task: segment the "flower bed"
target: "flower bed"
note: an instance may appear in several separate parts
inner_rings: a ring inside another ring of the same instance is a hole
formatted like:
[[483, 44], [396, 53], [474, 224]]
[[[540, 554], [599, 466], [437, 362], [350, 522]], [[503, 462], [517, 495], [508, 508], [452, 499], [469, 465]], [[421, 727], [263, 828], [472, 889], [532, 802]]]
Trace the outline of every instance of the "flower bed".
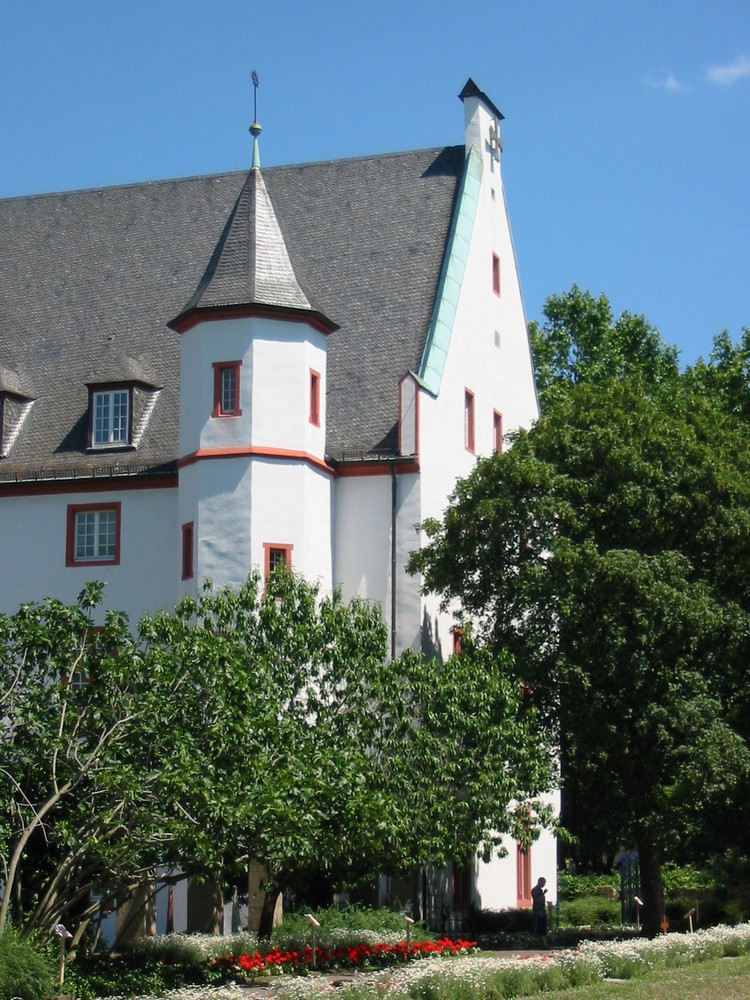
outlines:
[[[376, 1000], [386, 993], [389, 1000], [418, 1000], [427, 996], [432, 1000], [475, 1000], [482, 997], [523, 997], [549, 991], [576, 987], [612, 978], [628, 978], [647, 974], [652, 970], [691, 964], [716, 957], [750, 953], [750, 923], [734, 927], [718, 927], [690, 934], [668, 934], [653, 940], [583, 943], [579, 949], [524, 958], [475, 956], [459, 957], [447, 962], [429, 960], [377, 972], [341, 989], [341, 1000]], [[324, 977], [285, 980], [276, 994], [276, 1000], [321, 1000], [331, 989]]]
[[277, 947], [263, 953], [256, 950], [251, 954], [216, 956], [213, 961], [204, 963], [234, 974], [256, 975], [289, 972], [302, 975], [314, 968], [321, 971], [379, 969], [426, 957], [450, 955], [467, 955], [476, 950], [476, 942], [444, 938], [436, 941], [410, 942], [402, 941], [396, 944], [376, 943], [371, 945], [362, 943], [346, 947], [315, 947], [313, 962], [313, 950], [308, 946], [283, 950]]

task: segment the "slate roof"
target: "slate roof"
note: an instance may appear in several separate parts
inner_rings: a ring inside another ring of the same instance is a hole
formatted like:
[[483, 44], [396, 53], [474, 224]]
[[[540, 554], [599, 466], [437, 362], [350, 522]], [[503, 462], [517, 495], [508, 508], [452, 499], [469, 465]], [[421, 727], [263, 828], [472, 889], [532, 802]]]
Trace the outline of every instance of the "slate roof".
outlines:
[[[6, 391], [13, 385], [34, 402], [9, 455], [0, 460], [0, 487], [21, 479], [173, 473], [178, 455], [179, 335], [166, 325], [202, 292], [199, 285], [248, 179], [248, 173], [241, 172], [0, 201], [0, 368]], [[464, 153], [462, 146], [265, 169], [262, 173], [302, 296], [338, 327], [328, 336], [327, 454], [334, 461], [364, 453], [395, 451], [399, 378], [418, 367], [430, 319]], [[112, 379], [117, 372], [141, 382], [153, 396], [147, 426], [135, 450], [87, 451], [88, 384]]]

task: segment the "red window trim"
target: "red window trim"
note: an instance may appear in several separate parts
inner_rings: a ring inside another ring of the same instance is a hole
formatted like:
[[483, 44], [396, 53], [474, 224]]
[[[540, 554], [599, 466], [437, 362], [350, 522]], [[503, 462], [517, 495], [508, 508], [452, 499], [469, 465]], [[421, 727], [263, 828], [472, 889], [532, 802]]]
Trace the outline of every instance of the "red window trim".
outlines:
[[182, 524], [182, 581], [188, 580], [194, 578], [194, 521]]
[[503, 441], [502, 414], [498, 411], [493, 409], [493, 435], [494, 451], [501, 454], [503, 451]]
[[[130, 382], [104, 382], [106, 383], [89, 384], [88, 389], [89, 393], [88, 414], [87, 449], [95, 451], [120, 450], [133, 447], [133, 423], [134, 383]], [[94, 395], [99, 392], [128, 391], [128, 418], [127, 441], [99, 444], [94, 444], [94, 422], [95, 418], [94, 403]]]
[[[121, 502], [86, 504], [78, 504], [68, 505], [67, 510], [66, 539], [66, 567], [73, 567], [80, 568], [100, 565], [111, 566], [120, 564], [121, 510]], [[79, 513], [95, 511], [111, 511], [114, 510], [116, 515], [115, 550], [113, 559], [85, 560], [75, 560], [75, 529], [76, 515]]]
[[[214, 376], [212, 417], [218, 418], [235, 417], [243, 414], [239, 405], [240, 399], [240, 371], [242, 364], [242, 360], [212, 363]], [[221, 408], [222, 402], [222, 373], [226, 370], [235, 370], [235, 390], [234, 409], [230, 412], [223, 412]]]
[[321, 378], [320, 373], [310, 368], [310, 394], [309, 421], [312, 425], [320, 427], [320, 394]]
[[516, 847], [517, 900], [517, 908], [527, 908], [532, 905], [531, 890], [531, 847], [525, 847], [518, 841]]
[[264, 551], [264, 579], [267, 579], [270, 573], [270, 560], [272, 551], [283, 551], [285, 554], [285, 561], [287, 568], [291, 569], [292, 562], [292, 558], [291, 554], [293, 549], [293, 545], [285, 543], [263, 543]]
[[451, 627], [452, 641], [452, 653], [456, 656], [461, 656], [463, 652], [462, 646], [464, 635], [464, 628], [461, 626], [455, 625]]
[[466, 450], [473, 454], [475, 453], [475, 398], [473, 393], [469, 390], [465, 388], [464, 415], [464, 432], [465, 446]]
[[500, 272], [500, 257], [494, 253], [492, 255], [492, 285], [493, 293], [500, 298], [501, 293]]

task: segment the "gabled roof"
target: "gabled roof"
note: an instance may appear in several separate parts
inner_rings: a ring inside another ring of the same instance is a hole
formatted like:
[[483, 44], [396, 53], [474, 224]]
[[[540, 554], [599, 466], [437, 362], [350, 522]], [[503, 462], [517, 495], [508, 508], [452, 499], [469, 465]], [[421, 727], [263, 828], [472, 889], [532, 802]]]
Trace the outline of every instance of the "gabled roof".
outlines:
[[[179, 335], [166, 325], [192, 301], [249, 178], [245, 172], [0, 201], [0, 363], [32, 388], [35, 401], [9, 455], [0, 461], [0, 483], [42, 473], [50, 478], [112, 468], [123, 474], [174, 470], [178, 452]], [[419, 366], [435, 299], [457, 186], [464, 164], [464, 147], [455, 147], [263, 169], [263, 178], [298, 287], [314, 310], [339, 325], [328, 339], [327, 452], [334, 460], [353, 453], [395, 450], [399, 378]], [[162, 389], [136, 451], [94, 453], [86, 451], [88, 380], [102, 377], [105, 358], [134, 358]], [[216, 269], [197, 302], [216, 304], [236, 278]], [[264, 283], [256, 272], [255, 296]]]

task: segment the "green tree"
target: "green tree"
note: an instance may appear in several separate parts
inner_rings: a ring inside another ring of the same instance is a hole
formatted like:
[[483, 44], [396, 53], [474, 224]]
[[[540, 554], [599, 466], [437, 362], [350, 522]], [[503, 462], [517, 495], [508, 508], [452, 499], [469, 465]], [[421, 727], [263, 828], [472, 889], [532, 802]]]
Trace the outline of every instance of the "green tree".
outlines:
[[118, 870], [134, 874], [148, 862], [144, 848], [151, 815], [148, 778], [133, 750], [132, 734], [137, 721], [149, 718], [148, 686], [124, 616], [108, 613], [105, 625], [96, 631], [92, 623], [92, 611], [101, 602], [102, 585], [91, 584], [82, 591], [77, 605], [68, 607], [52, 599], [22, 606], [15, 615], [0, 617], [0, 745], [2, 749], [0, 768], [0, 859], [3, 885], [0, 906], [0, 933], [10, 914], [27, 931], [44, 928], [73, 914], [81, 934], [97, 910], [90, 893], [114, 891]]
[[685, 379], [698, 391], [712, 398], [715, 403], [728, 414], [745, 423], [750, 422], [750, 329], [743, 328], [738, 344], [733, 343], [727, 330], [715, 337], [708, 361], [700, 359], [686, 370]]
[[647, 385], [655, 386], [674, 379], [678, 376], [677, 349], [663, 342], [659, 333], [643, 316], [624, 312], [615, 320], [608, 300], [603, 294], [596, 298], [574, 285], [569, 292], [550, 297], [543, 308], [544, 322], [541, 326], [535, 321], [528, 324], [540, 404], [543, 410], [565, 395], [570, 387], [581, 382], [592, 383], [636, 375]]
[[[517, 676], [529, 684], [534, 702], [559, 741], [567, 813], [565, 819], [596, 858], [604, 847], [637, 846], [640, 855], [647, 931], [656, 932], [664, 913], [659, 861], [685, 838], [704, 846], [708, 829], [726, 838], [737, 834], [736, 809], [750, 766], [745, 732], [736, 721], [747, 701], [745, 671], [749, 650], [750, 463], [744, 429], [676, 377], [651, 379], [637, 367], [608, 379], [592, 359], [597, 377], [559, 380], [541, 419], [507, 454], [479, 462], [473, 474], [459, 484], [443, 520], [424, 524], [429, 543], [412, 560], [412, 569], [423, 572], [425, 588], [458, 600], [479, 637], [512, 655]], [[577, 328], [568, 334], [569, 341], [582, 339]]]
[[[163, 744], [153, 748], [162, 763], [158, 782], [173, 819], [169, 851], [176, 864], [189, 857], [194, 871], [228, 874], [255, 859], [267, 872], [260, 935], [268, 935], [278, 894], [315, 870], [339, 885], [371, 879], [384, 871], [399, 873], [416, 864], [462, 857], [479, 846], [491, 851], [497, 834], [522, 825], [510, 802], [527, 799], [549, 784], [550, 757], [541, 746], [528, 753], [531, 719], [511, 685], [485, 663], [428, 664], [410, 653], [395, 662], [387, 660], [386, 635], [379, 609], [357, 600], [345, 604], [338, 593], [322, 598], [315, 586], [280, 570], [262, 588], [255, 575], [239, 591], [210, 589], [141, 624], [149, 671], [157, 686], [162, 675], [176, 685], [169, 698], [172, 714]], [[541, 806], [533, 817], [548, 819]]]
[[264, 866], [266, 899], [260, 931], [268, 935], [278, 892], [315, 872], [342, 886], [423, 863], [462, 859], [477, 849], [491, 854], [499, 835], [507, 831], [528, 839], [549, 815], [533, 798], [550, 783], [551, 755], [532, 739], [533, 711], [523, 704], [518, 691], [485, 655], [429, 664], [411, 653], [389, 662], [380, 610], [361, 601], [344, 602], [338, 593], [323, 598], [316, 587], [280, 570], [263, 587], [255, 574], [238, 591], [205, 589], [171, 611], [144, 618], [134, 639], [123, 616], [110, 612], [102, 629], [94, 630], [91, 617], [101, 598], [101, 585], [90, 585], [73, 608], [52, 600], [22, 607], [16, 615], [0, 619], [2, 685], [0, 857], [4, 882], [0, 923], [10, 914], [28, 931], [65, 920], [79, 938], [98, 909], [91, 892], [121, 901], [162, 862], [192, 874], [231, 880], [253, 859]]

